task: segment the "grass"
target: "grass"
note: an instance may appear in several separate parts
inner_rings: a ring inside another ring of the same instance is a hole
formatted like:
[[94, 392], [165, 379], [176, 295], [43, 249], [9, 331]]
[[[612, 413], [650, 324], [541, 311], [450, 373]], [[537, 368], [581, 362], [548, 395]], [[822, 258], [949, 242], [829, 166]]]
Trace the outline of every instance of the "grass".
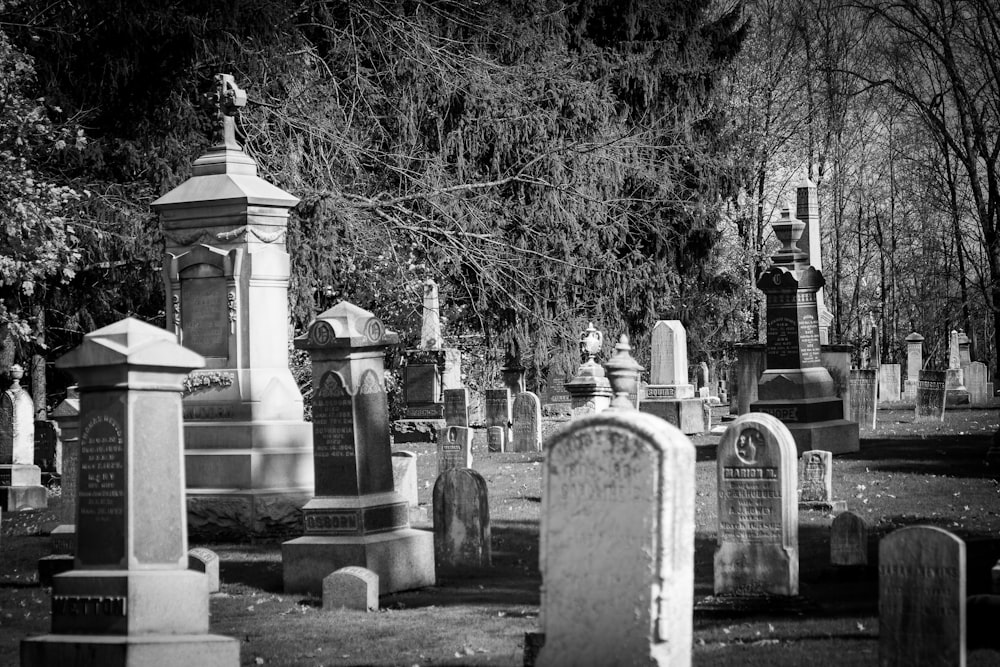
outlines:
[[[222, 591], [211, 598], [211, 631], [240, 639], [242, 665], [521, 665], [523, 633], [539, 629], [538, 525], [542, 460], [541, 454], [492, 454], [476, 450], [474, 463], [489, 485], [495, 567], [486, 573], [440, 579], [433, 588], [381, 597], [379, 613], [323, 612], [319, 599], [283, 594], [279, 541], [190, 545], [212, 548], [221, 558]], [[828, 530], [832, 517], [813, 511], [800, 511], [800, 598], [787, 603], [734, 609], [704, 603], [712, 594], [716, 509], [715, 451], [718, 435], [694, 436], [697, 452], [694, 665], [821, 665], [835, 657], [837, 665], [876, 665], [878, 652], [877, 571], [872, 567], [846, 573], [829, 566]], [[958, 410], [948, 413], [944, 424], [913, 424], [911, 411], [882, 411], [877, 431], [862, 433], [862, 452], [834, 458], [834, 495], [869, 520], [872, 563], [880, 536], [903, 525], [934, 524], [951, 530], [968, 542], [968, 594], [990, 592], [990, 569], [1000, 556], [1000, 472], [985, 465], [986, 450], [999, 426], [997, 410]], [[17, 664], [19, 639], [49, 631], [50, 592], [36, 583], [36, 560], [46, 554], [59, 497], [47, 511], [4, 514], [0, 555], [0, 665]], [[436, 453], [430, 445], [406, 445], [417, 454], [420, 502], [430, 504]], [[1000, 665], [1000, 652], [973, 649], [969, 654], [969, 666]]]

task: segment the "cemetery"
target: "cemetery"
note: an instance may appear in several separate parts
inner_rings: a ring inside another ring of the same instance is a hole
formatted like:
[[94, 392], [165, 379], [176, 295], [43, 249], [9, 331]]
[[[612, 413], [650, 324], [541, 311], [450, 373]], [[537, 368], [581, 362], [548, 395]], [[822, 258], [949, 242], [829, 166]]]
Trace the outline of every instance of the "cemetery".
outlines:
[[[185, 28], [127, 8], [108, 34], [103, 12], [0, 4], [0, 119], [14, 140], [1, 139], [0, 316], [0, 664], [26, 667], [474, 665], [524, 666], [691, 665], [1000, 666], [1000, 327], [996, 169], [976, 170], [990, 150], [965, 122], [979, 107], [940, 112], [897, 74], [928, 55], [951, 54], [954, 25], [996, 20], [974, 2], [944, 31], [914, 6], [869, 5], [863, 18], [888, 36], [853, 48], [842, 71], [829, 51], [814, 71], [813, 25], [769, 25], [763, 8], [591, 3], [475, 3], [306, 3], [293, 12], [276, 0], [224, 10], [180, 9]], [[812, 93], [821, 73], [871, 83], [847, 66], [891, 56], [897, 69], [883, 75], [897, 102], [849, 125], [857, 146], [884, 148], [887, 178], [849, 174], [870, 155], [826, 155], [841, 89]], [[809, 101], [760, 99], [759, 67], [789, 65]], [[897, 125], [919, 155], [945, 150], [946, 183], [898, 160]], [[851, 31], [839, 24], [824, 26], [820, 49]], [[776, 142], [771, 123], [800, 128]], [[108, 85], [81, 62], [103, 62]], [[106, 46], [124, 39], [124, 61]]]

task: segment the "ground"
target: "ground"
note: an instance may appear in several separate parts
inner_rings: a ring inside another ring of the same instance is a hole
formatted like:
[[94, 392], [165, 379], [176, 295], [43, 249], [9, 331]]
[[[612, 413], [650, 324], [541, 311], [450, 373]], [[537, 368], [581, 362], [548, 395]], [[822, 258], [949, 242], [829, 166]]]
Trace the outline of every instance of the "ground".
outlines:
[[[382, 597], [379, 613], [323, 612], [317, 599], [283, 594], [279, 540], [240, 544], [191, 544], [215, 550], [221, 558], [222, 591], [211, 597], [211, 631], [240, 639], [242, 665], [522, 665], [523, 633], [539, 629], [538, 525], [542, 460], [541, 454], [492, 454], [476, 450], [473, 465], [489, 482], [495, 568], [487, 573], [442, 579], [430, 589]], [[834, 495], [870, 521], [872, 561], [881, 535], [904, 525], [934, 524], [952, 531], [968, 542], [968, 594], [991, 591], [991, 568], [1000, 556], [1000, 470], [987, 465], [986, 452], [999, 425], [997, 409], [949, 411], [943, 424], [912, 424], [912, 410], [882, 411], [876, 432], [862, 432], [861, 453], [834, 457]], [[821, 665], [835, 655], [838, 666], [878, 664], [877, 570], [841, 572], [829, 566], [829, 515], [810, 511], [800, 512], [800, 598], [775, 605], [734, 609], [710, 604], [716, 526], [715, 455], [718, 434], [693, 437], [697, 450], [697, 523], [693, 664], [698, 665]], [[49, 630], [50, 590], [37, 585], [36, 560], [47, 553], [59, 497], [54, 495], [49, 511], [3, 514], [0, 548], [0, 665], [17, 665], [19, 639]], [[406, 445], [416, 452], [421, 483], [420, 501], [429, 505], [436, 453], [430, 446]], [[984, 649], [970, 651], [968, 666], [1000, 665], [1000, 652]]]

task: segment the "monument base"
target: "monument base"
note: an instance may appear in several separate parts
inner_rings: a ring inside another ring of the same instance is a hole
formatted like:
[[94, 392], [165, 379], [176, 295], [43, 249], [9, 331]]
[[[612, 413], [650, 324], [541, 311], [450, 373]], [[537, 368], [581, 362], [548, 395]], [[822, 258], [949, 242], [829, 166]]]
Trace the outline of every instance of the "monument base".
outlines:
[[68, 665], [92, 667], [135, 667], [155, 665], [159, 667], [189, 667], [193, 665], [239, 666], [240, 641], [232, 638], [210, 634], [188, 635], [138, 635], [134, 636], [68, 635], [50, 634], [21, 640], [21, 667]]
[[302, 508], [314, 495], [313, 488], [291, 488], [287, 489], [187, 489], [188, 537], [202, 538], [231, 538], [273, 536], [287, 536], [301, 533]]
[[686, 435], [703, 433], [707, 430], [703, 404], [705, 399], [697, 398], [661, 400], [645, 400], [640, 403], [639, 410], [659, 417], [681, 430]]
[[847, 453], [859, 451], [859, 425], [855, 422], [842, 419], [819, 422], [793, 423], [784, 423], [792, 434], [799, 455], [810, 450], [822, 450], [837, 454]]
[[71, 524], [62, 524], [54, 528], [50, 534], [50, 553], [54, 555], [61, 554], [67, 554], [71, 555], [75, 554], [76, 540], [75, 525]]
[[55, 554], [41, 558], [38, 562], [38, 579], [41, 586], [51, 586], [53, 581], [53, 576], [73, 570], [75, 561], [74, 556], [63, 553], [61, 554]]
[[423, 404], [407, 404], [404, 413], [406, 419], [425, 420], [443, 420], [444, 416], [444, 403], [425, 403]]
[[945, 403], [946, 407], [968, 406], [971, 404], [969, 392], [965, 389], [948, 389], [946, 392]]
[[392, 422], [391, 427], [393, 444], [418, 443], [435, 443], [438, 429], [445, 425], [445, 421], [441, 419], [399, 419]]
[[435, 585], [435, 570], [433, 536], [431, 532], [407, 528], [387, 532], [360, 536], [304, 536], [282, 544], [284, 593], [304, 593], [321, 596], [323, 579], [334, 571], [346, 566], [361, 566], [373, 571], [379, 576], [379, 595]]
[[753, 543], [737, 545], [725, 543], [717, 547], [714, 557], [714, 595], [720, 596], [756, 597], [761, 596], [797, 596], [799, 580], [799, 557], [796, 549], [783, 547], [779, 544]]

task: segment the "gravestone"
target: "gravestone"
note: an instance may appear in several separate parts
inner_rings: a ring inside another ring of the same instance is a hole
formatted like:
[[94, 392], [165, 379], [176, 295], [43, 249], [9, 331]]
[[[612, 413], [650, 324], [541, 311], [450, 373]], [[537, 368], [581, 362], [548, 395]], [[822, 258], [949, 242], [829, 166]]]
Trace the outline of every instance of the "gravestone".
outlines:
[[837, 566], [863, 566], [868, 564], [868, 531], [866, 522], [860, 515], [849, 511], [844, 511], [836, 515], [831, 525], [830, 542], [830, 552], [831, 564]]
[[485, 405], [488, 446], [489, 451], [494, 452], [508, 451], [511, 439], [510, 427], [512, 419], [512, 403], [509, 389], [505, 388], [487, 389], [485, 393]]
[[944, 417], [946, 401], [946, 381], [947, 373], [943, 371], [923, 371], [919, 371], [919, 377], [915, 399], [915, 422], [938, 421], [943, 421]]
[[630, 409], [615, 409], [571, 421], [546, 440], [541, 513], [541, 623], [545, 638], [536, 665], [631, 664], [683, 666], [691, 663], [694, 544], [695, 448], [681, 432], [657, 417]]
[[895, 530], [879, 542], [879, 665], [886, 667], [911, 667], [915, 665], [964, 665], [966, 648], [966, 547], [962, 540], [946, 530], [932, 526], [913, 526]]
[[188, 568], [206, 575], [208, 583], [208, 593], [220, 592], [220, 565], [218, 555], [213, 551], [206, 548], [192, 548], [188, 552]]
[[[685, 434], [703, 433], [705, 428], [702, 398], [695, 398], [695, 386], [688, 381], [687, 346], [686, 331], [680, 320], [659, 320], [654, 325], [651, 335], [651, 364], [650, 379], [638, 408], [642, 411], [657, 416], [677, 427]], [[700, 366], [694, 366], [699, 370], [696, 375], [700, 373]]]
[[512, 446], [510, 451], [519, 452], [534, 452], [541, 451], [541, 408], [539, 398], [532, 392], [520, 392], [514, 398], [512, 412]]
[[964, 382], [964, 371], [961, 364], [961, 354], [960, 345], [961, 333], [952, 329], [949, 341], [949, 366], [946, 372], [946, 406], [968, 405], [970, 401], [969, 393]]
[[790, 431], [799, 452], [818, 448], [835, 453], [853, 452], [859, 450], [858, 423], [844, 419], [844, 402], [837, 394], [834, 379], [822, 363], [817, 297], [825, 282], [821, 272], [808, 264], [808, 257], [797, 244], [806, 224], [791, 218], [786, 208], [778, 221], [772, 224], [775, 234], [782, 243], [782, 249], [772, 257], [772, 266], [760, 274], [756, 285], [767, 296], [767, 370], [762, 374], [758, 387], [758, 400], [750, 405], [751, 411], [767, 413], [780, 419]]
[[960, 330], [958, 334], [959, 362], [960, 367], [965, 371], [971, 362], [971, 341], [964, 331]]
[[369, 569], [357, 566], [347, 566], [333, 572], [323, 579], [322, 590], [322, 608], [325, 612], [340, 609], [348, 609], [368, 612], [378, 610], [379, 578], [377, 574]]
[[859, 427], [865, 429], [875, 429], [877, 419], [877, 398], [878, 384], [877, 371], [873, 369], [851, 369], [849, 379], [851, 390], [851, 408], [848, 418], [858, 423]]
[[[797, 246], [806, 254], [805, 263], [812, 266], [819, 272], [823, 271], [822, 248], [822, 233], [819, 212], [819, 201], [817, 187], [811, 180], [806, 172], [796, 188], [796, 210], [795, 217], [805, 225]], [[818, 326], [821, 345], [830, 344], [829, 332], [834, 317], [825, 304], [824, 290], [820, 289], [816, 295]]]
[[405, 415], [407, 419], [436, 420], [443, 418], [444, 406], [443, 389], [461, 389], [461, 352], [454, 348], [446, 348], [442, 334], [438, 285], [431, 279], [426, 279], [422, 286], [423, 291], [421, 339], [418, 349], [406, 350], [406, 364], [403, 369], [403, 385], [406, 408]]
[[285, 593], [322, 594], [323, 579], [331, 572], [345, 566], [364, 566], [378, 575], [381, 594], [434, 585], [433, 535], [409, 527], [409, 501], [394, 488], [389, 431], [389, 411], [384, 382], [384, 359], [386, 348], [397, 343], [398, 335], [388, 330], [375, 315], [343, 300], [310, 323], [306, 334], [295, 339], [296, 348], [308, 350], [312, 362], [315, 495], [303, 508], [304, 536], [282, 543], [283, 580]]
[[433, 491], [433, 512], [435, 561], [438, 572], [457, 569], [490, 567], [492, 563], [488, 491], [485, 479], [475, 469], [448, 469], [441, 473], [435, 483]]
[[79, 441], [79, 420], [80, 400], [76, 385], [67, 389], [67, 397], [53, 408], [51, 417], [60, 426], [62, 446], [62, 465], [59, 523], [51, 532], [51, 554], [75, 554], [75, 527], [78, 483]]
[[901, 368], [899, 364], [881, 364], [879, 371], [879, 381], [878, 396], [880, 402], [899, 402], [901, 398]]
[[206, 368], [193, 372], [184, 385], [185, 461], [189, 530], [198, 535], [238, 537], [282, 533], [298, 525], [302, 506], [312, 494], [312, 426], [303, 419], [303, 398], [288, 365], [290, 255], [285, 244], [289, 212], [300, 200], [259, 177], [255, 160], [245, 153], [235, 139], [235, 117], [247, 98], [230, 75], [216, 75], [214, 126], [221, 129], [213, 146], [193, 164], [191, 177], [152, 203], [160, 221], [164, 241], [163, 268], [167, 330], [176, 334], [181, 344], [208, 358]]
[[965, 383], [969, 392], [970, 404], [975, 407], [984, 407], [988, 404], [990, 396], [987, 388], [988, 372], [987, 366], [981, 362], [970, 362], [965, 372], [966, 378]]
[[552, 378], [549, 382], [541, 397], [543, 414], [547, 416], [560, 415], [568, 415], [571, 411], [571, 396], [564, 386], [569, 378]]
[[61, 450], [56, 424], [47, 420], [34, 420], [34, 463], [42, 472], [59, 474], [61, 461]]
[[47, 492], [41, 484], [41, 469], [35, 464], [34, 443], [34, 410], [30, 395], [19, 385], [24, 370], [18, 365], [14, 365], [9, 370], [10, 382], [8, 388], [0, 393], [0, 510], [7, 512], [47, 508]]
[[472, 447], [473, 433], [472, 429], [456, 426], [445, 426], [439, 430], [437, 440], [437, 458], [439, 475], [445, 471], [456, 468], [472, 468]]
[[744, 596], [794, 596], [798, 594], [799, 572], [798, 541], [798, 516], [795, 488], [797, 478], [795, 443], [786, 427], [775, 417], [762, 413], [749, 413], [738, 418], [727, 428], [718, 445], [717, 463], [718, 479], [718, 542], [714, 558], [715, 568], [714, 589], [716, 595]]
[[450, 426], [456, 426], [467, 427], [470, 425], [469, 412], [469, 392], [467, 388], [461, 388], [457, 389], [448, 389], [444, 390], [444, 415], [445, 423]]
[[842, 500], [834, 500], [832, 486], [832, 453], [819, 450], [810, 450], [801, 455], [798, 468], [799, 472], [799, 508], [803, 509], [837, 513], [846, 511], [846, 502]]
[[905, 338], [907, 349], [907, 365], [906, 378], [904, 385], [903, 399], [909, 401], [915, 401], [919, 378], [918, 380], [919, 373], [923, 367], [923, 359], [922, 350], [924, 337], [918, 333], [913, 332]]
[[418, 479], [415, 453], [408, 451], [401, 450], [392, 452], [393, 484], [395, 491], [403, 496], [411, 508], [418, 506]]
[[174, 334], [130, 318], [85, 335], [82, 345], [57, 360], [56, 367], [72, 372], [78, 381], [81, 395], [79, 486], [76, 524], [79, 536], [74, 570], [53, 576], [51, 634], [21, 641], [21, 666], [73, 664], [76, 659], [94, 665], [187, 665], [195, 655], [200, 665], [239, 665], [239, 641], [209, 633], [208, 581], [206, 575], [188, 569], [183, 447], [182, 390], [188, 372], [205, 364], [202, 356], [177, 344]]
[[759, 343], [740, 343], [735, 345], [737, 357], [735, 377], [736, 379], [733, 385], [736, 400], [731, 402], [731, 414], [743, 415], [749, 412], [751, 404], [757, 401], [758, 397], [757, 391], [760, 379], [767, 366], [766, 359], [766, 346]]
[[603, 348], [603, 333], [595, 328], [592, 321], [580, 335], [579, 346], [582, 362], [572, 380], [564, 384], [571, 397], [571, 413], [573, 417], [599, 413], [610, 405], [611, 389], [603, 367], [596, 361]]

